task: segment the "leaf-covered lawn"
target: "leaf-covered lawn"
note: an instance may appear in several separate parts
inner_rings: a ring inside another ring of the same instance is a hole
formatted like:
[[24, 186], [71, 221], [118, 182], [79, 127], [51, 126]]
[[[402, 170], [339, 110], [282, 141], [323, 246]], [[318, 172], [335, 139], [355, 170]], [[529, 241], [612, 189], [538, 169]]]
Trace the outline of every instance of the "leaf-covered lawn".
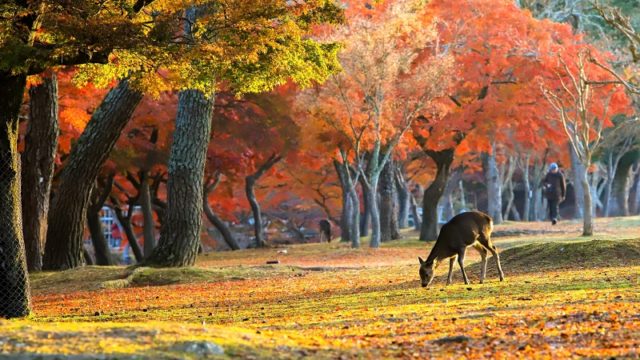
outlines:
[[[189, 355], [174, 349], [177, 342], [205, 340], [221, 345], [227, 357], [260, 358], [327, 358], [442, 357], [495, 358], [638, 357], [640, 349], [640, 240], [570, 242], [545, 244], [546, 233], [534, 236], [528, 235], [496, 238], [507, 279], [501, 283], [491, 271], [488, 283], [478, 284], [478, 265], [472, 265], [478, 258], [473, 249], [469, 249], [468, 268], [473, 285], [463, 285], [457, 268], [453, 286], [444, 287], [445, 264], [438, 269], [439, 276], [429, 290], [419, 287], [416, 256], [426, 254], [428, 245], [412, 240], [391, 243], [379, 250], [353, 250], [338, 244], [311, 244], [282, 248], [213, 254], [202, 257], [197, 268], [172, 270], [111, 268], [99, 269], [94, 267], [54, 274], [38, 274], [33, 277], [35, 316], [27, 320], [0, 321], [0, 353], [79, 354], [106, 354], [113, 357], [184, 358]], [[563, 229], [539, 224], [509, 224], [496, 230], [530, 232]], [[638, 218], [635, 223], [616, 231], [615, 239], [638, 237]], [[281, 265], [265, 266], [265, 260], [280, 259]], [[576, 234], [566, 233], [564, 238], [572, 240]]]

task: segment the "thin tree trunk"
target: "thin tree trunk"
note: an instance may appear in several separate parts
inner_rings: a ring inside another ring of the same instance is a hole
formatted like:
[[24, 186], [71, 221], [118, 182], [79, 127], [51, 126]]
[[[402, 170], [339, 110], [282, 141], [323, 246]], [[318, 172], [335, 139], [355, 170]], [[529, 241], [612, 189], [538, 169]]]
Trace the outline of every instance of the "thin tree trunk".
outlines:
[[466, 198], [464, 184], [464, 182], [461, 178], [458, 183], [459, 184], [459, 188], [460, 198], [461, 208], [465, 211], [467, 211], [468, 210]]
[[254, 229], [256, 245], [258, 247], [265, 247], [267, 243], [263, 229], [263, 226], [261, 210], [259, 204], [255, 195], [254, 188], [257, 181], [270, 169], [283, 158], [280, 155], [274, 154], [263, 163], [256, 172], [246, 177], [245, 189], [246, 195], [251, 207], [254, 219]]
[[411, 207], [412, 214], [414, 221], [414, 230], [419, 231], [420, 231], [422, 226], [421, 221], [421, 219], [418, 212], [418, 204], [416, 199], [414, 195], [412, 194], [410, 195]]
[[50, 195], [59, 132], [58, 121], [58, 86], [55, 72], [50, 77], [46, 77], [41, 84], [30, 88], [29, 93], [30, 103], [29, 107], [30, 113], [25, 142], [25, 149], [22, 155], [22, 201], [23, 229], [28, 267], [29, 271], [40, 271], [42, 267], [42, 255], [46, 237]]
[[498, 171], [496, 159], [496, 148], [495, 143], [492, 146], [492, 153], [484, 154], [483, 159], [483, 166], [487, 188], [488, 210], [489, 215], [493, 218], [494, 224], [500, 224], [503, 222], [502, 211], [502, 191]]
[[112, 203], [114, 203], [114, 211], [118, 220], [124, 231], [126, 236], [127, 236], [127, 240], [136, 260], [136, 262], [140, 263], [144, 261], [144, 256], [142, 250], [139, 245], [132, 226], [131, 220], [133, 205], [132, 201], [129, 204], [129, 208], [126, 217], [124, 214], [120, 204], [112, 199]]
[[[369, 198], [365, 195], [363, 198], [363, 211], [360, 217], [360, 236], [368, 236], [371, 223], [371, 208], [369, 204]], [[364, 193], [365, 191], [366, 193], [363, 177], [360, 177], [360, 183]], [[359, 209], [356, 211], [360, 211]]]
[[583, 225], [583, 236], [593, 236], [593, 211], [591, 191], [587, 177], [586, 171], [581, 183], [583, 187], [584, 191], [584, 210]]
[[574, 218], [579, 219], [583, 217], [585, 206], [584, 202], [585, 196], [585, 192], [582, 179], [586, 176], [586, 171], [584, 167], [580, 162], [576, 153], [572, 145], [569, 143], [568, 145], [570, 153], [572, 172], [572, 182], [573, 186], [575, 203], [574, 204]]
[[351, 218], [349, 222], [351, 227], [350, 231], [351, 241], [351, 248], [360, 248], [360, 236], [361, 238], [360, 229], [360, 202], [359, 195], [356, 189], [357, 182], [353, 182], [351, 189], [349, 192], [349, 201], [352, 208], [350, 214]]
[[26, 75], [11, 75], [5, 72], [0, 72], [0, 218], [0, 318], [11, 318], [28, 316], [31, 310], [31, 302], [29, 280], [27, 276], [27, 267], [22, 227], [21, 190], [21, 180], [20, 157], [17, 146], [19, 134], [18, 126], [19, 122], [19, 114], [26, 83]]
[[411, 195], [407, 184], [402, 173], [402, 169], [399, 165], [395, 170], [395, 178], [396, 186], [398, 194], [398, 225], [400, 229], [404, 229], [409, 227], [408, 222], [409, 215], [410, 209], [410, 197]]
[[524, 159], [522, 163], [523, 176], [524, 196], [524, 207], [522, 217], [522, 221], [531, 221], [531, 207], [532, 195], [529, 170], [530, 159], [531, 155], [530, 154], [526, 154]]
[[143, 217], [143, 235], [144, 243], [143, 245], [145, 257], [150, 257], [155, 247], [156, 240], [154, 232], [155, 228], [155, 222], [153, 218], [153, 211], [151, 203], [150, 186], [147, 172], [142, 172], [140, 178], [139, 198]]
[[207, 218], [216, 228], [221, 234], [226, 244], [233, 250], [240, 250], [240, 247], [236, 241], [227, 225], [215, 214], [206, 200], [205, 199], [204, 206], [204, 211]]
[[[510, 156], [508, 160], [509, 161], [506, 173], [504, 174], [505, 176], [501, 184], [506, 193], [507, 197], [507, 202], [504, 213], [503, 218], [505, 220], [509, 219], [509, 215], [512, 211], [512, 208], [515, 196], [514, 191], [513, 175], [515, 171], [516, 167], [516, 159], [514, 156]], [[519, 220], [518, 218], [513, 220]]]
[[216, 188], [220, 180], [220, 173], [217, 173], [213, 180], [213, 183], [209, 183], [212, 181], [208, 180], [204, 190], [203, 197], [203, 204], [204, 212], [207, 218], [216, 228], [219, 231], [227, 245], [233, 250], [239, 250], [240, 247], [236, 241], [227, 225], [215, 214], [209, 203], [208, 198], [209, 194]]
[[638, 215], [640, 208], [639, 209], [640, 201], [640, 162], [636, 161], [635, 165], [631, 169], [631, 184], [629, 192], [628, 203], [629, 211], [630, 215]]
[[114, 265], [115, 263], [104, 235], [104, 231], [100, 217], [100, 212], [111, 191], [113, 183], [113, 175], [111, 175], [101, 190], [97, 181], [92, 192], [90, 205], [87, 208], [87, 222], [91, 237], [91, 240], [94, 248], [95, 260], [96, 265], [105, 266]]
[[202, 213], [204, 172], [207, 148], [210, 140], [212, 111], [214, 106], [214, 97], [213, 93], [206, 95], [198, 90], [186, 90], [179, 93], [179, 102], [175, 128], [168, 166], [169, 174], [167, 186], [167, 208], [158, 243], [151, 256], [146, 259], [146, 263], [154, 266], [177, 267], [194, 265], [197, 257], [202, 223]]
[[82, 265], [82, 241], [87, 209], [92, 188], [98, 176], [100, 169], [108, 157], [122, 130], [125, 126], [142, 98], [142, 94], [130, 87], [127, 80], [122, 80], [119, 85], [110, 91], [95, 112], [70, 154], [60, 176], [59, 185], [55, 194], [49, 214], [47, 237], [43, 262], [43, 268], [49, 270], [60, 270], [73, 268]]

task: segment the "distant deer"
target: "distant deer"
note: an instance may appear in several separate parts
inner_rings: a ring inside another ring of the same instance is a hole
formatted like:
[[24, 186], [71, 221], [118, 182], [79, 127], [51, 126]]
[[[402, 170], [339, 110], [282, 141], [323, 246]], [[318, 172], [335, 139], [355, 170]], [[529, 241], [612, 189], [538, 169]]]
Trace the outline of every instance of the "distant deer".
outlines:
[[500, 281], [504, 281], [504, 276], [497, 251], [490, 238], [493, 227], [492, 218], [487, 214], [477, 211], [460, 213], [454, 217], [442, 227], [438, 237], [426, 261], [419, 257], [420, 267], [419, 273], [422, 287], [426, 287], [433, 281], [434, 271], [440, 261], [449, 259], [449, 271], [447, 281], [447, 285], [451, 284], [454, 261], [457, 259], [466, 285], [470, 283], [464, 269], [464, 258], [467, 247], [472, 246], [478, 250], [482, 258], [480, 283], [484, 283], [487, 261], [487, 250], [496, 258]]
[[331, 223], [327, 220], [326, 219], [322, 219], [319, 223], [320, 233], [320, 242], [324, 242], [326, 241], [330, 243], [332, 240]]

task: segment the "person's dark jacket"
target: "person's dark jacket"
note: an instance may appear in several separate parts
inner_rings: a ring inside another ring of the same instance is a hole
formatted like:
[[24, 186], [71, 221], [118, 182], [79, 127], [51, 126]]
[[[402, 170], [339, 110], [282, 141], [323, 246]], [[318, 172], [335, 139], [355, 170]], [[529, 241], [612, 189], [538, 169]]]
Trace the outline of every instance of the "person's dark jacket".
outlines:
[[543, 188], [545, 196], [550, 200], [555, 200], [560, 201], [564, 199], [566, 195], [566, 187], [564, 175], [559, 171], [555, 172], [548, 172], [543, 181]]

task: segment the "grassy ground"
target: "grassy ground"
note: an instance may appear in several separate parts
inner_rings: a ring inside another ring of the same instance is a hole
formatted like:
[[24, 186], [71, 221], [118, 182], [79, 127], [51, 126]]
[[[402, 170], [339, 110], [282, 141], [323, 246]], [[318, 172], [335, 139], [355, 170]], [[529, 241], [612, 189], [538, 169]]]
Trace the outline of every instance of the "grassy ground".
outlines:
[[[610, 358], [638, 358], [640, 354], [640, 218], [597, 220], [597, 237], [580, 238], [580, 223], [564, 222], [560, 225], [512, 223], [496, 227], [495, 242], [500, 251], [507, 281], [497, 282], [493, 261], [489, 260], [489, 281], [478, 285], [478, 255], [470, 248], [467, 259], [472, 285], [463, 285], [457, 268], [453, 286], [444, 287], [445, 265], [436, 271], [439, 276], [429, 290], [419, 287], [417, 255], [426, 256], [430, 245], [418, 241], [406, 232], [407, 239], [384, 244], [381, 249], [350, 249], [344, 244], [314, 244], [203, 255], [194, 269], [132, 269], [121, 267], [90, 267], [64, 272], [35, 274], [32, 278], [35, 315], [28, 320], [0, 320], [0, 357], [53, 359], [57, 355], [94, 358], [99, 354], [103, 358], [201, 358], [181, 346], [188, 342], [207, 341], [220, 345], [226, 353], [216, 357], [267, 358], [425, 358], [429, 357], [506, 358]], [[266, 265], [267, 260], [279, 260], [279, 265]]]

